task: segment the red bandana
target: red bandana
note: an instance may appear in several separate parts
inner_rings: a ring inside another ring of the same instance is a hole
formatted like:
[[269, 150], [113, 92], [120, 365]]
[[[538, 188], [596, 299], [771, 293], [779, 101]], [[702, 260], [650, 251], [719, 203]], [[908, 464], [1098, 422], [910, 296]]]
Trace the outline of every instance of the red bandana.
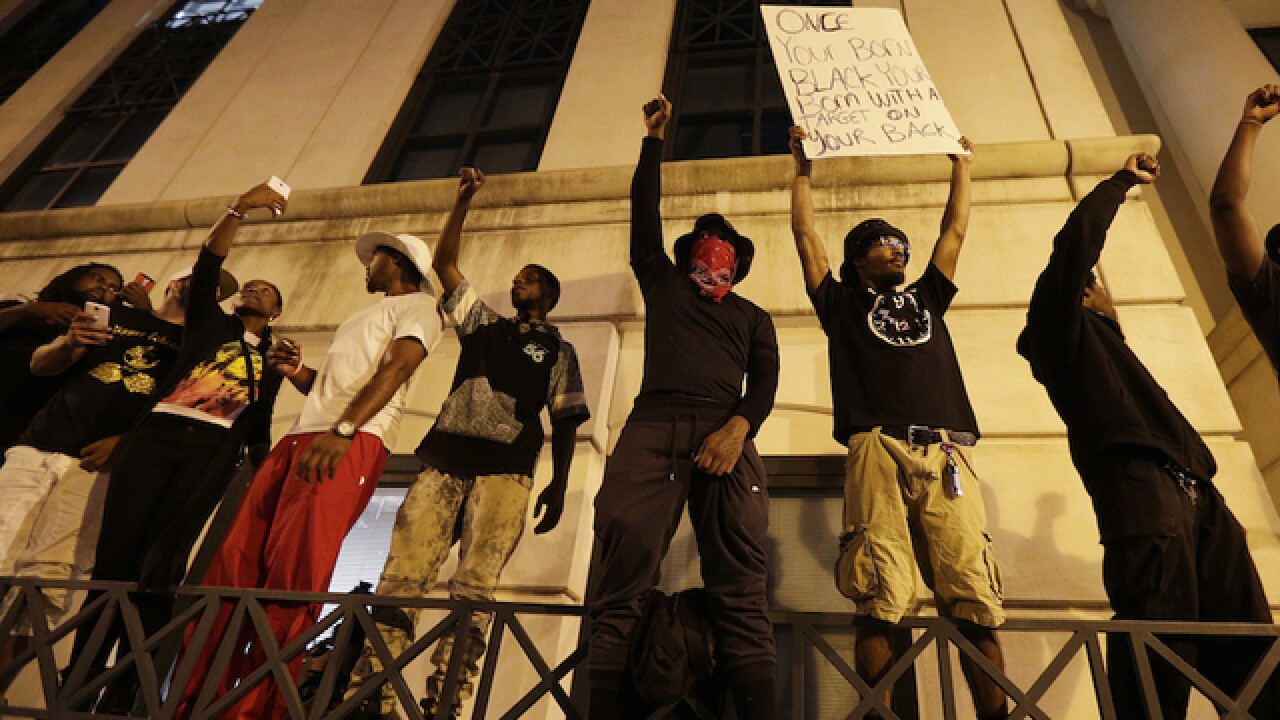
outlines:
[[695, 241], [690, 253], [690, 276], [699, 287], [702, 294], [718, 303], [732, 290], [736, 261], [736, 252], [731, 244], [714, 235], [707, 235]]

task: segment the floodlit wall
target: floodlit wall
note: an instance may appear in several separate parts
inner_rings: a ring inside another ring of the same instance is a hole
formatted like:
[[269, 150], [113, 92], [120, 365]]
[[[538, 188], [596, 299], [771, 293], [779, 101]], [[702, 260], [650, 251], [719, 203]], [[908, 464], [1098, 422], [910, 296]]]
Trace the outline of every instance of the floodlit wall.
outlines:
[[[276, 173], [296, 188], [286, 217], [243, 227], [226, 266], [243, 280], [259, 276], [278, 283], [287, 301], [279, 329], [301, 341], [307, 361], [318, 363], [336, 324], [369, 302], [352, 240], [369, 229], [416, 233], [434, 243], [454, 193], [451, 179], [363, 187], [359, 184], [453, 3], [400, 0], [268, 0], [209, 68], [95, 208], [0, 215], [0, 294], [31, 293], [67, 266], [93, 258], [161, 278], [190, 263], [207, 229], [234, 195]], [[1069, 462], [1061, 423], [1013, 346], [1034, 280], [1047, 259], [1051, 238], [1079, 197], [1136, 151], [1160, 149], [1160, 139], [1135, 127], [1115, 93], [1116, 82], [1097, 63], [1119, 51], [1096, 38], [1102, 18], [1079, 16], [1055, 0], [883, 0], [864, 4], [901, 8], [958, 126], [977, 143], [973, 218], [956, 279], [960, 292], [947, 317], [984, 436], [975, 457], [1009, 603], [1017, 615], [1104, 616], [1097, 531], [1088, 498]], [[580, 429], [570, 495], [560, 528], [547, 536], [526, 537], [504, 577], [503, 598], [577, 602], [584, 597], [591, 546], [591, 501], [640, 381], [644, 309], [627, 263], [628, 184], [643, 132], [639, 105], [661, 89], [675, 1], [593, 0], [538, 172], [490, 177], [468, 219], [460, 265], [485, 299], [508, 312], [509, 279], [528, 261], [548, 265], [563, 282], [563, 298], [553, 317], [578, 350], [594, 418]], [[1205, 299], [1181, 245], [1195, 197], [1174, 174], [1134, 194], [1117, 219], [1099, 272], [1113, 291], [1131, 344], [1213, 448], [1221, 469], [1217, 482], [1244, 524], [1273, 598], [1280, 597], [1280, 520], [1257, 464], [1280, 469], [1280, 452], [1266, 442], [1277, 402], [1274, 377], [1237, 319], [1218, 322], [1209, 343], [1203, 333], [1219, 319]], [[763, 157], [669, 163], [664, 169], [663, 215], [669, 241], [703, 212], [722, 211], [758, 243], [755, 267], [739, 291], [774, 314], [783, 351], [778, 404], [756, 441], [765, 456], [840, 455], [831, 433], [826, 343], [805, 295], [788, 225], [790, 158]], [[888, 217], [916, 241], [910, 278], [923, 270], [945, 203], [949, 163], [942, 157], [821, 160], [814, 179], [818, 227], [835, 259], [846, 228], [870, 214]], [[94, 48], [70, 47], [0, 110], [0, 170], [11, 169], [114, 47], [122, 46], [147, 2], [118, 0], [95, 22]], [[829, 579], [840, 515], [838, 499], [774, 501], [772, 606], [801, 611], [848, 611]], [[446, 338], [419, 371], [395, 453], [411, 453], [447, 392], [457, 354], [457, 340]], [[1078, 663], [1045, 703], [1053, 718], [1094, 718], [1087, 669]], [[1015, 678], [1029, 683], [1057, 649], [1052, 642], [1016, 639], [1005, 648]], [[664, 585], [696, 584], [696, 554], [684, 529], [675, 539]], [[549, 623], [536, 633], [549, 652], [567, 652], [577, 632], [571, 623]], [[275, 435], [287, 430], [302, 400], [286, 388], [277, 407]], [[848, 697], [825, 680], [820, 707], [824, 718], [847, 704]], [[545, 452], [538, 482], [550, 475]], [[926, 697], [932, 674], [919, 678]]]

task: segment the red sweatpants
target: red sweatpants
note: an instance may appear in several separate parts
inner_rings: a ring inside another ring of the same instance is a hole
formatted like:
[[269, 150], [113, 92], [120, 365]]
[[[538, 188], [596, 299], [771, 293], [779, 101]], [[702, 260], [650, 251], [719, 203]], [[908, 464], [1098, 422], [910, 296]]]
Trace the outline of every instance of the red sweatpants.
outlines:
[[[288, 435], [276, 445], [256, 473], [236, 515], [201, 584], [208, 586], [275, 589], [310, 592], [327, 592], [342, 541], [365, 508], [376, 487], [388, 454], [378, 436], [359, 432], [331, 478], [321, 483], [308, 482], [292, 471], [301, 454], [320, 433]], [[320, 604], [262, 603], [277, 642], [281, 648], [318, 620]], [[234, 609], [234, 604], [224, 602], [184, 693], [176, 717], [189, 717]], [[221, 718], [263, 719], [289, 716], [270, 675]], [[236, 682], [262, 665], [266, 657], [256, 641], [248, 652], [234, 652], [215, 698], [226, 693]], [[237, 645], [238, 649], [254, 639], [255, 633], [247, 619]], [[303, 660], [301, 653], [289, 663], [294, 679], [299, 676]], [[195, 629], [194, 621], [186, 631], [189, 640]]]

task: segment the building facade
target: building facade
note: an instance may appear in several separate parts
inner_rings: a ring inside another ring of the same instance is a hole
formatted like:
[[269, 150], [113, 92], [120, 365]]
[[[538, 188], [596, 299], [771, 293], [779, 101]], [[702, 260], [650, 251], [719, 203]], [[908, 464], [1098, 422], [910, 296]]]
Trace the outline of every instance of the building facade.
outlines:
[[[468, 218], [460, 266], [486, 299], [505, 309], [510, 277], [529, 261], [552, 268], [564, 285], [554, 319], [578, 350], [594, 416], [579, 432], [572, 488], [560, 529], [524, 540], [504, 578], [504, 597], [575, 602], [585, 595], [592, 540], [592, 497], [640, 382], [643, 308], [627, 262], [628, 185], [644, 131], [640, 106], [665, 88], [686, 131], [664, 170], [663, 216], [670, 241], [703, 212], [721, 211], [758, 244], [754, 271], [738, 290], [775, 315], [783, 357], [779, 400], [756, 443], [766, 457], [839, 456], [843, 448], [832, 440], [826, 342], [805, 294], [789, 226], [790, 157], [773, 154], [787, 125], [768, 84], [768, 54], [751, 56], [744, 17], [755, 17], [757, 3], [701, 0], [543, 2], [511, 0], [277, 0], [183, 4], [169, 0], [109, 0], [0, 105], [0, 225], [0, 294], [31, 294], [69, 265], [94, 258], [162, 279], [187, 264], [230, 198], [275, 174], [294, 187], [287, 215], [246, 224], [227, 264], [242, 280], [258, 276], [279, 284], [287, 304], [278, 326], [317, 362], [338, 322], [369, 302], [353, 239], [371, 228], [435, 238], [452, 202], [457, 163], [474, 162], [492, 174]], [[1007, 600], [1014, 615], [1106, 617], [1096, 527], [1088, 498], [1068, 459], [1064, 428], [1013, 345], [1054, 234], [1078, 199], [1135, 150], [1159, 151], [1166, 175], [1123, 206], [1101, 264], [1132, 345], [1210, 444], [1221, 467], [1217, 482], [1245, 525], [1272, 598], [1280, 598], [1280, 454], [1277, 379], [1233, 305], [1208, 227], [1207, 192], [1247, 92], [1280, 77], [1249, 32], [1280, 26], [1280, 5], [1264, 0], [859, 0], [851, 4], [900, 9], [958, 127], [977, 144], [973, 217], [956, 281], [960, 289], [949, 322], [985, 440], [976, 453]], [[823, 159], [814, 170], [818, 225], [835, 259], [845, 230], [869, 214], [889, 216], [917, 242], [909, 277], [923, 270], [946, 197], [950, 163], [943, 157]], [[182, 26], [177, 10], [219, 13], [235, 24], [163, 110], [149, 100], [109, 112], [113, 129], [80, 141], [103, 95], [127, 96], [125, 79], [103, 92], [100, 80], [157, 20]], [[840, 515], [837, 497], [788, 495], [773, 502], [774, 608], [842, 613], [850, 608], [830, 582]], [[459, 348], [446, 338], [421, 369], [394, 453], [411, 453], [447, 392]], [[1280, 139], [1274, 131], [1260, 142], [1252, 210], [1267, 227], [1279, 221]], [[1045, 704], [1053, 718], [1094, 718], [1087, 666], [1078, 661]], [[1009, 668], [1042, 668], [1056, 650], [1048, 639], [1009, 639]], [[664, 585], [696, 584], [696, 554], [683, 531], [675, 542]], [[14, 32], [53, 1], [0, 0], [0, 32]], [[302, 400], [286, 388], [277, 407], [276, 436], [291, 425]], [[566, 649], [576, 643], [577, 626], [548, 622], [542, 640]], [[825, 716], [847, 705], [826, 677], [813, 689]], [[551, 474], [545, 452], [538, 482]]]

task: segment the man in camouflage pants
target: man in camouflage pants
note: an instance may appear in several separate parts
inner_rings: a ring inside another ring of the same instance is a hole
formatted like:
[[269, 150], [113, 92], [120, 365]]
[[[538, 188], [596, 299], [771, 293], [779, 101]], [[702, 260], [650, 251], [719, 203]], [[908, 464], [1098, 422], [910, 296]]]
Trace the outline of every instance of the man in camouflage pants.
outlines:
[[[429, 593], [454, 541], [460, 542], [458, 570], [448, 584], [451, 599], [491, 600], [500, 575], [523, 533], [537, 456], [543, 444], [541, 408], [548, 407], [552, 423], [553, 478], [538, 497], [535, 515], [542, 515], [534, 533], [542, 534], [554, 528], [561, 517], [577, 427], [590, 417], [574, 349], [545, 318], [559, 298], [559, 280], [541, 265], [527, 265], [515, 276], [510, 294], [518, 316], [504, 319], [481, 300], [457, 267], [462, 225], [475, 192], [485, 183], [480, 170], [463, 168], [455, 203], [436, 249], [433, 265], [445, 291], [442, 307], [456, 321], [461, 350], [452, 388], [434, 425], [415, 452], [425, 466], [398, 511], [390, 553], [376, 592], [381, 595], [420, 597]], [[472, 695], [491, 615], [478, 611], [470, 618], [458, 697], [442, 698], [444, 682], [453, 647], [453, 632], [442, 637], [431, 658], [436, 670], [427, 680], [423, 709], [432, 715], [443, 701], [455, 716], [462, 702]], [[407, 609], [409, 628], [378, 624], [394, 658], [411, 646], [419, 609]], [[367, 641], [349, 693], [383, 666]], [[390, 715], [396, 699], [391, 684], [383, 684], [377, 714]]]

